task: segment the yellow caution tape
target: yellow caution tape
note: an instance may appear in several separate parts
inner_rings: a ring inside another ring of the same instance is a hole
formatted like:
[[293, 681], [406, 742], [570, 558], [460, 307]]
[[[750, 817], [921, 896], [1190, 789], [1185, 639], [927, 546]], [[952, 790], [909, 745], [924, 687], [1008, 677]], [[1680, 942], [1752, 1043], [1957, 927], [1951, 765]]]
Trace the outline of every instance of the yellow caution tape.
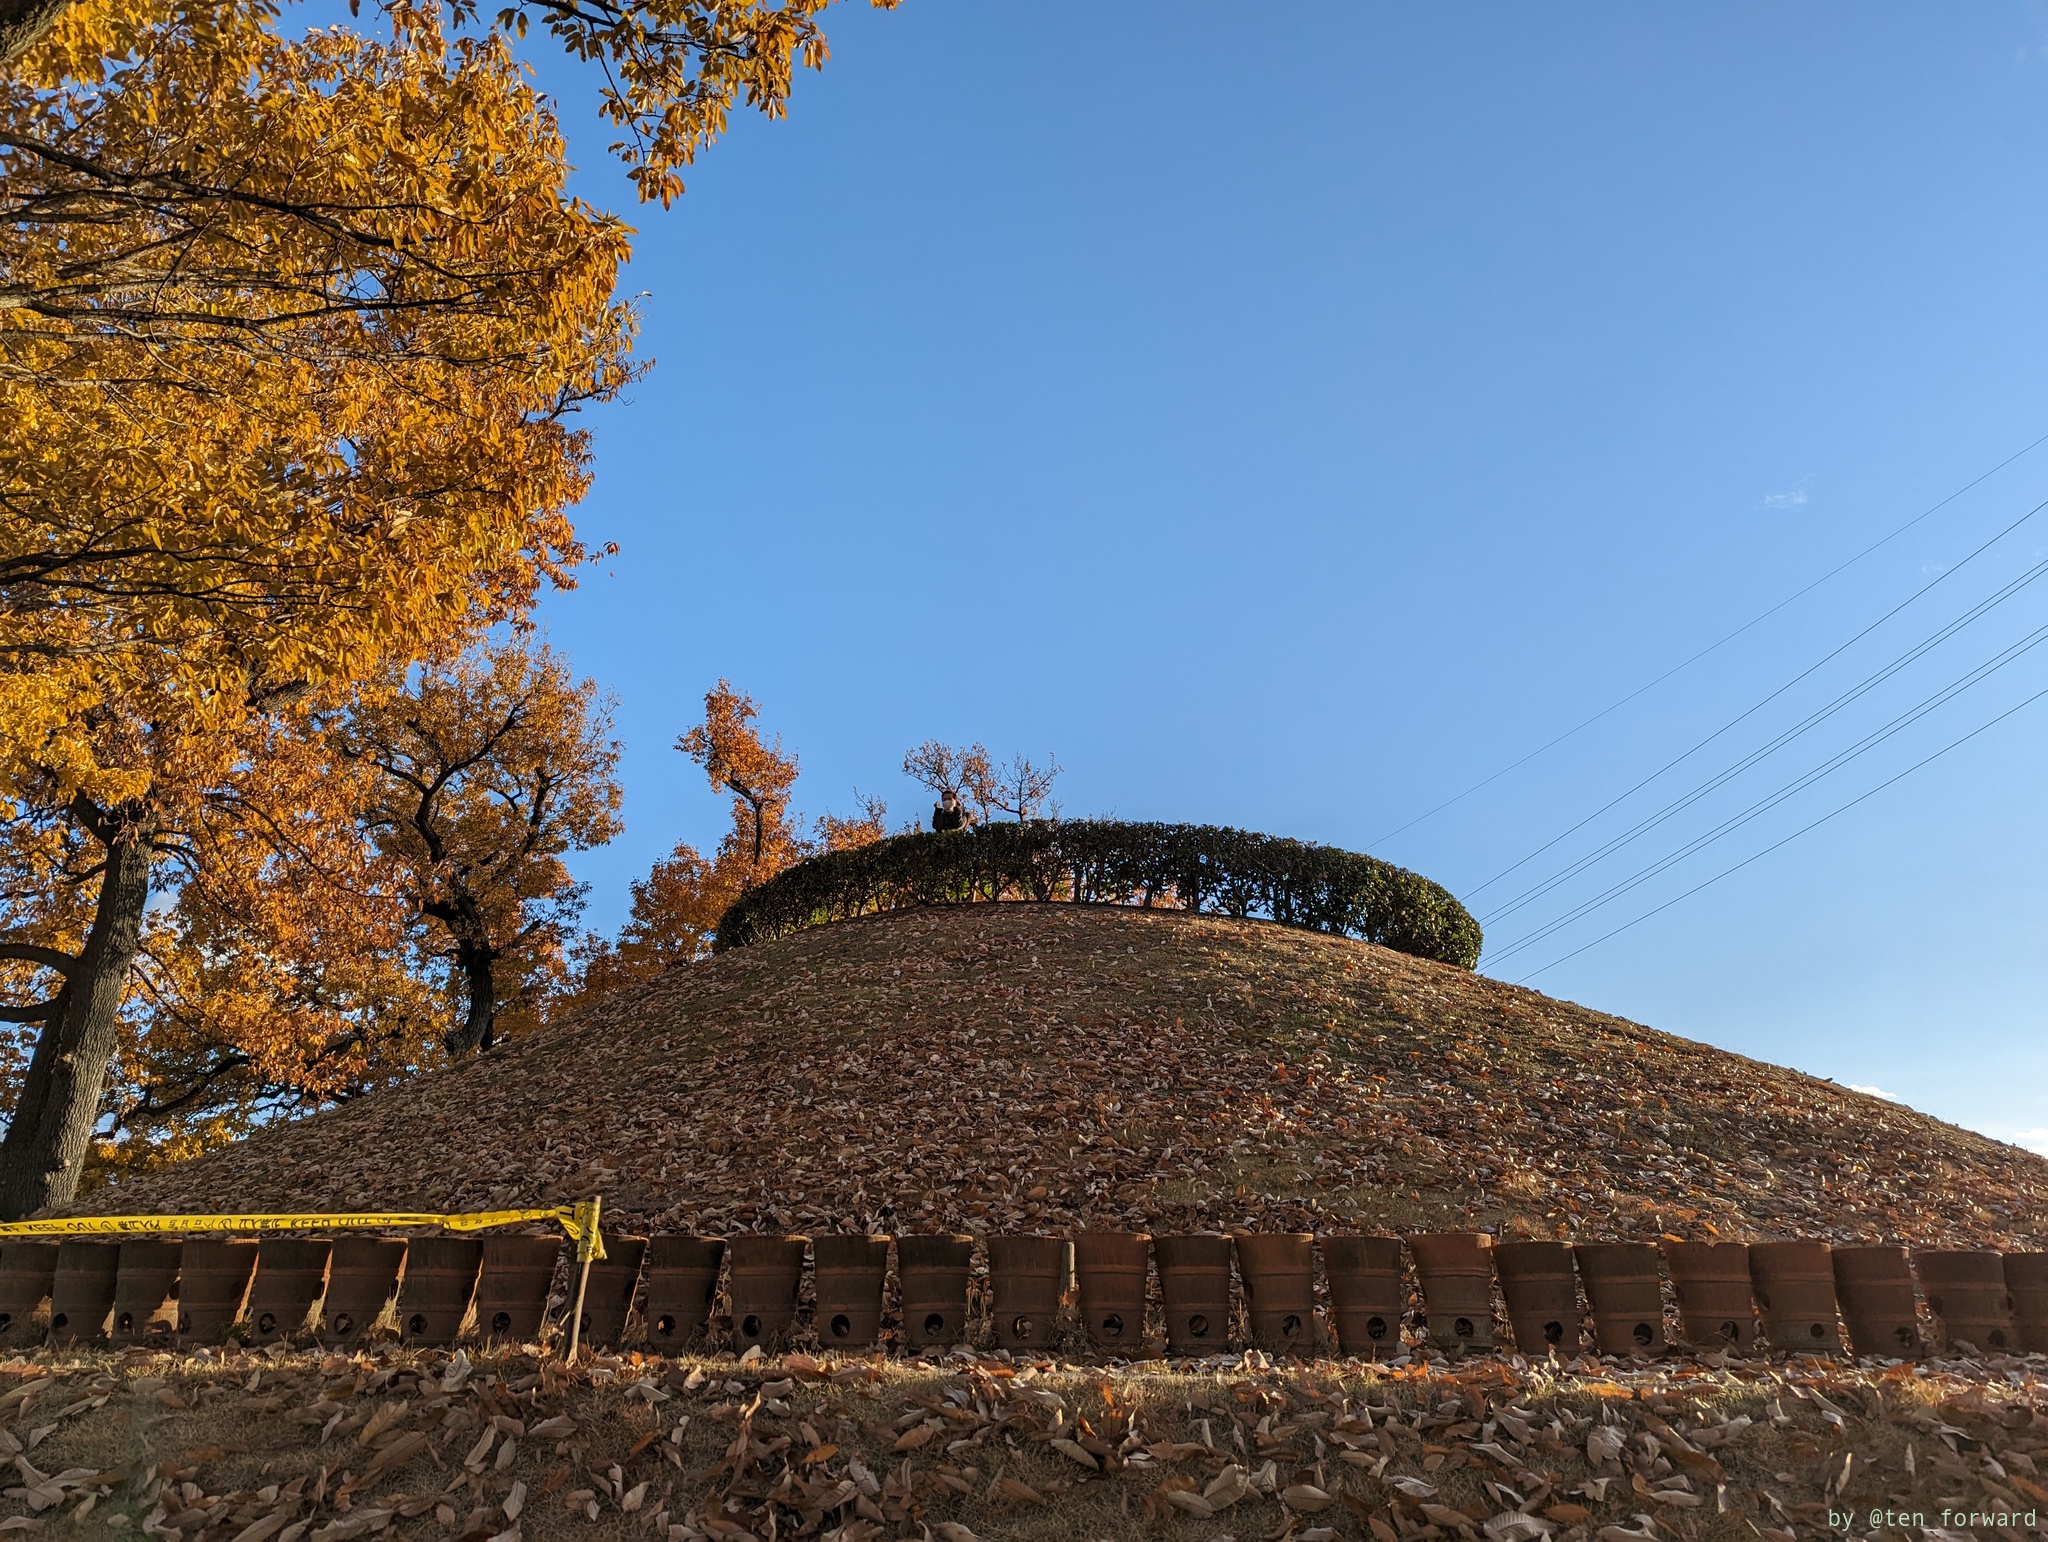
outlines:
[[464, 1213], [364, 1212], [309, 1214], [193, 1214], [84, 1217], [34, 1220], [0, 1224], [0, 1239], [61, 1236], [228, 1232], [281, 1232], [344, 1228], [438, 1227], [458, 1233], [537, 1221], [557, 1223], [576, 1246], [578, 1261], [600, 1260], [606, 1256], [598, 1223], [602, 1199], [595, 1197], [569, 1206]]

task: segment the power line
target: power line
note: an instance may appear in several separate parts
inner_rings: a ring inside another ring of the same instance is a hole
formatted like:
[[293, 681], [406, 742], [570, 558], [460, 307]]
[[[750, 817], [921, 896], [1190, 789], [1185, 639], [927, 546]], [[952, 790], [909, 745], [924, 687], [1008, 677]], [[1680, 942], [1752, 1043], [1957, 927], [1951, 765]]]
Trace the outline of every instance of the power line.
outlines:
[[2048, 572], [2047, 558], [1974, 606], [1769, 741], [1601, 845], [1481, 918], [1483, 925], [1508, 916], [1630, 843], [1820, 724], [1889, 679]]
[[1468, 900], [1577, 832], [1776, 700], [1982, 555], [2048, 505], [2045, 499], [1865, 627], [1757, 702], [1565, 830], [1476, 887], [1465, 892]]
[[1504, 767], [1369, 843], [1375, 847], [1422, 823], [1476, 793], [1590, 727], [1778, 613], [1908, 531], [2048, 441], [2045, 433], [1925, 510], [1768, 609], [1625, 696]]
[[2044, 688], [1980, 726], [1851, 800], [1730, 867], [1601, 936], [1555, 959], [1513, 982], [1520, 985], [1643, 922], [1768, 855], [1794, 840], [1850, 810], [2048, 695], [2048, 688]]
[[1802, 774], [1683, 846], [1493, 954], [1494, 962], [1517, 953], [1599, 908], [1736, 830], [1875, 747], [2048, 639], [2048, 625], [2044, 625], [1969, 672], [1818, 766]]

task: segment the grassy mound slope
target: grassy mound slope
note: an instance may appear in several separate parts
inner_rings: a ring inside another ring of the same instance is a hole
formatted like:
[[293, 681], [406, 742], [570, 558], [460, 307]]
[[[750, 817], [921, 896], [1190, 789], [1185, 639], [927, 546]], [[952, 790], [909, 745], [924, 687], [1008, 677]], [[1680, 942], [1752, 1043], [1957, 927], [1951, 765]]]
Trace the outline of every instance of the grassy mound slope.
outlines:
[[825, 927], [720, 956], [556, 1031], [520, 1041], [465, 1066], [92, 1195], [80, 1210], [485, 1206], [605, 1194], [608, 1217], [642, 1228], [1055, 1230], [1071, 1227], [1381, 1229], [1472, 1225], [1511, 1234], [1782, 1236], [2048, 1246], [2048, 1162], [1880, 1100], [1438, 964], [1316, 932], [1171, 913], [1017, 904], [901, 912]]

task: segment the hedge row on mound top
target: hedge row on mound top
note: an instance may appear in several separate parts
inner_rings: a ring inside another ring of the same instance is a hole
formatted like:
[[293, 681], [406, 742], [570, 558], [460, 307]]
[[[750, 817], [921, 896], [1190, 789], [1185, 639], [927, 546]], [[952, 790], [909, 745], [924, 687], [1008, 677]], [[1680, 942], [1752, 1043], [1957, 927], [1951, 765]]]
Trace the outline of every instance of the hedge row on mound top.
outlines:
[[1352, 937], [1468, 969], [1476, 966], [1483, 936], [1476, 920], [1442, 886], [1388, 863], [1340, 849], [1215, 826], [1103, 821], [989, 823], [964, 832], [910, 834], [821, 856], [794, 866], [748, 892], [722, 917], [714, 944], [719, 950], [771, 940], [807, 927], [900, 908], [1009, 900], [1059, 901], [1178, 909], [1274, 922]]

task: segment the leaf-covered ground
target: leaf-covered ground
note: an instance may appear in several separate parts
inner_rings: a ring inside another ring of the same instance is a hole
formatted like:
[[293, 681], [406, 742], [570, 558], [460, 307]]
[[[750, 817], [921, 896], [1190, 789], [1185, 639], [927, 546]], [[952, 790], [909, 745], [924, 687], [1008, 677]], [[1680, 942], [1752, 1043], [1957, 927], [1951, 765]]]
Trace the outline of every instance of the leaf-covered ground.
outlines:
[[1505, 1235], [1801, 1237], [2048, 1247], [2048, 1161], [1846, 1089], [1460, 971], [1345, 939], [1269, 925], [1155, 912], [1018, 904], [897, 913], [813, 930], [674, 973], [640, 994], [459, 1068], [90, 1196], [78, 1209], [477, 1207], [605, 1195], [608, 1217], [635, 1229], [1055, 1231], [1072, 1228], [1493, 1229]]
[[601, 1358], [571, 1367], [524, 1352], [478, 1355], [381, 1347], [350, 1355], [303, 1351], [69, 1354], [0, 1364], [1, 1531], [271, 1542], [339, 1542], [364, 1536], [515, 1541], [575, 1536], [730, 1542], [812, 1535], [830, 1542], [1157, 1539], [1323, 1542], [1788, 1542], [1843, 1533], [2024, 1537], [2048, 1508], [2048, 1390], [2042, 1360], [1851, 1366], [1809, 1359], [1722, 1363], [1435, 1361], [1277, 1368], [1250, 1354], [1241, 1360], [1104, 1366], [959, 1353], [943, 1361], [786, 1357], [779, 1360]]

